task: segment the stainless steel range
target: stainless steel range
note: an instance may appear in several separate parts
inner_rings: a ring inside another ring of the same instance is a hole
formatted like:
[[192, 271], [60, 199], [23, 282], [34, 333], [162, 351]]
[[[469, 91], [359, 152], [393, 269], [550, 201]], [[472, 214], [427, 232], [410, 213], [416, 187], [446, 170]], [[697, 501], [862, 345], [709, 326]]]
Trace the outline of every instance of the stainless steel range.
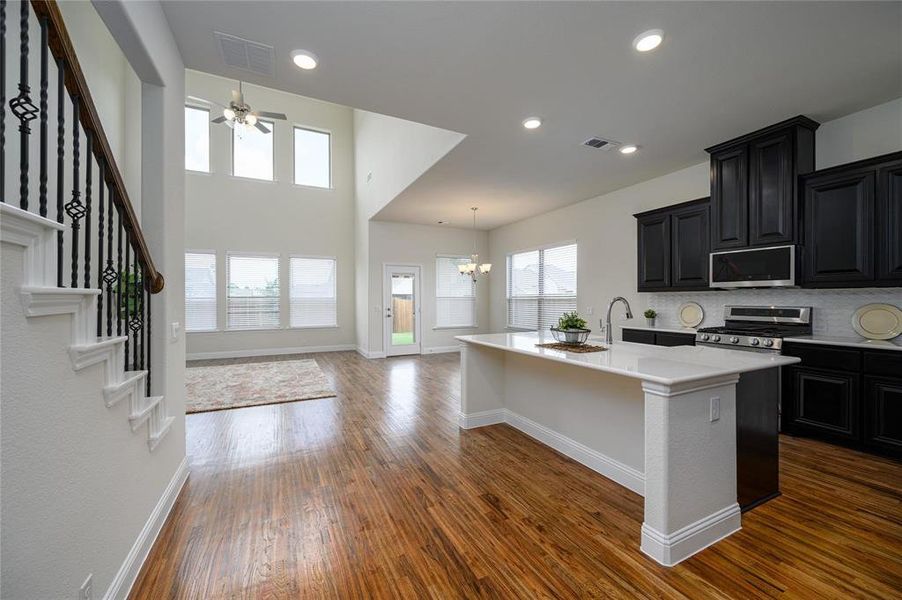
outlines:
[[696, 336], [696, 345], [719, 347], [729, 347], [733, 349], [779, 353], [782, 347], [782, 338], [810, 334], [812, 330], [811, 320], [812, 312], [811, 307], [769, 306], [742, 306], [726, 305], [724, 311], [724, 326], [699, 329]]

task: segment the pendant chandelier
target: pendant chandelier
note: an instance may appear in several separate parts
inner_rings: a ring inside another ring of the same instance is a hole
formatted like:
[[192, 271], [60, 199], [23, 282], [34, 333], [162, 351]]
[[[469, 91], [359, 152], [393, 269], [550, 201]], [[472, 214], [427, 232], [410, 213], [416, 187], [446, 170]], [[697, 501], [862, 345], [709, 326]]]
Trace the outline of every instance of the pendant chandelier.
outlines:
[[469, 276], [475, 284], [479, 274], [488, 275], [491, 269], [492, 264], [488, 263], [480, 264], [478, 253], [476, 252], [478, 239], [478, 234], [476, 228], [476, 217], [477, 207], [472, 207], [473, 215], [473, 231], [474, 237], [473, 250], [473, 254], [471, 254], [469, 263], [458, 265], [460, 275]]

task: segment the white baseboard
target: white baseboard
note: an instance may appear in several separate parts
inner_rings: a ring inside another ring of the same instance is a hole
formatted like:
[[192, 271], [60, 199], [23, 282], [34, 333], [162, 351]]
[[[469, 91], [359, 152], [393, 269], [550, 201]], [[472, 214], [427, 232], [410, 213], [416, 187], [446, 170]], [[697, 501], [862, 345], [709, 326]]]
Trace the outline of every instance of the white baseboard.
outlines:
[[422, 353], [423, 354], [449, 353], [454, 352], [460, 352], [460, 345], [450, 345], [448, 346], [440, 346], [423, 348]]
[[460, 428], [468, 429], [502, 423], [506, 423], [529, 436], [640, 495], [644, 495], [644, 473], [544, 426], [507, 409], [497, 409], [481, 412], [459, 415]]
[[385, 352], [381, 352], [368, 351], [363, 348], [359, 346], [356, 349], [357, 353], [365, 358], [370, 359], [377, 359], [386, 358]]
[[700, 551], [741, 529], [741, 513], [739, 505], [735, 503], [684, 527], [669, 535], [663, 534], [643, 523], [641, 538], [641, 550], [658, 562], [665, 566], [673, 566]]
[[190, 353], [186, 355], [186, 360], [195, 360], [268, 356], [325, 352], [353, 351], [358, 349], [352, 344], [342, 344], [340, 345], [289, 347], [229, 351], [204, 352]]
[[162, 527], [167, 519], [178, 496], [186, 481], [189, 474], [186, 457], [181, 462], [157, 504], [154, 508], [123, 563], [103, 597], [106, 600], [117, 600], [127, 598], [144, 563]]

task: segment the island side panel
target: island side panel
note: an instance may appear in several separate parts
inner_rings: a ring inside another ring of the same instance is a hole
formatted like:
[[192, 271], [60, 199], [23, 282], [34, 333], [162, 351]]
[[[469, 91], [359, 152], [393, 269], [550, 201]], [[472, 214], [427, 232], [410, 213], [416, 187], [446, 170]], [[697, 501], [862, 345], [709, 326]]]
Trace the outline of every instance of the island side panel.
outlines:
[[[714, 379], [673, 386], [644, 382], [645, 398], [645, 507], [641, 549], [664, 566], [671, 566], [738, 530], [740, 526], [740, 510], [737, 500], [736, 441], [736, 391], [737, 374]], [[712, 399], [718, 399], [720, 417], [711, 421]]]
[[507, 422], [523, 432], [639, 494], [644, 494], [644, 396], [640, 381], [619, 375], [529, 356], [509, 353], [505, 363], [505, 407], [507, 411]]
[[505, 355], [504, 351], [470, 343], [461, 343], [461, 404], [459, 418], [459, 424], [461, 428], [467, 429], [505, 422], [504, 399], [504, 373]]

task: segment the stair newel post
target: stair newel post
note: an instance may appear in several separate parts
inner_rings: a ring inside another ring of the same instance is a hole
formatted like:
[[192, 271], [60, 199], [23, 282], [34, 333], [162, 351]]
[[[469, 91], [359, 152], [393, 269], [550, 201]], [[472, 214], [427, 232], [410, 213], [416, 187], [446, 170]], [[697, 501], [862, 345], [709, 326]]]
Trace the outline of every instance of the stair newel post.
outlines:
[[108, 223], [107, 234], [107, 257], [106, 266], [103, 272], [103, 280], [105, 284], [106, 304], [106, 336], [112, 337], [112, 304], [113, 284], [116, 282], [117, 274], [113, 267], [113, 199], [114, 191], [111, 186], [109, 189], [107, 204]]
[[39, 136], [40, 142], [39, 204], [39, 215], [47, 217], [47, 177], [48, 163], [47, 159], [48, 147], [48, 78], [49, 74], [48, 67], [48, 19], [44, 16], [40, 21], [41, 38], [40, 91], [40, 132]]
[[90, 271], [91, 249], [91, 228], [92, 206], [93, 180], [92, 182], [93, 164], [92, 154], [93, 146], [93, 135], [90, 130], [86, 129], [85, 132], [86, 152], [85, 157], [85, 169], [86, 173], [85, 188], [85, 207], [86, 211], [85, 215], [84, 232], [84, 288], [91, 288]]
[[0, 202], [5, 202], [5, 143], [6, 85], [6, 0], [0, 0]]
[[80, 104], [78, 96], [72, 96], [73, 111], [72, 124], [73, 146], [73, 159], [72, 198], [65, 208], [72, 221], [71, 256], [71, 287], [78, 288], [78, 256], [80, 219], [84, 216], [84, 207], [80, 199], [80, 149], [79, 145], [80, 115]]
[[[57, 207], [57, 222], [64, 223], [64, 182], [65, 128], [65, 63], [59, 58], [56, 62], [57, 66], [57, 185], [56, 193]], [[63, 287], [63, 259], [64, 231], [57, 231], [57, 287]]]
[[129, 345], [130, 337], [129, 333], [130, 315], [130, 306], [132, 281], [132, 277], [130, 272], [130, 251], [131, 237], [130, 233], [126, 228], [125, 237], [125, 272], [120, 271], [120, 294], [122, 294], [124, 285], [124, 301], [120, 306], [120, 311], [124, 311], [122, 318], [124, 325], [125, 345], [124, 343], [125, 361], [125, 370], [129, 371]]
[[98, 298], [97, 306], [96, 329], [97, 338], [101, 338], [103, 330], [104, 287], [103, 283], [104, 265], [104, 210], [105, 174], [104, 163], [102, 159], [98, 159], [98, 242], [97, 246], [98, 250], [97, 267], [98, 272], [97, 281], [97, 287], [101, 292]]
[[116, 290], [116, 331], [117, 337], [122, 335], [122, 287], [123, 283], [122, 278], [122, 252], [123, 230], [123, 224], [121, 212], [117, 210], [118, 218], [117, 254], [116, 280], [118, 283]]

